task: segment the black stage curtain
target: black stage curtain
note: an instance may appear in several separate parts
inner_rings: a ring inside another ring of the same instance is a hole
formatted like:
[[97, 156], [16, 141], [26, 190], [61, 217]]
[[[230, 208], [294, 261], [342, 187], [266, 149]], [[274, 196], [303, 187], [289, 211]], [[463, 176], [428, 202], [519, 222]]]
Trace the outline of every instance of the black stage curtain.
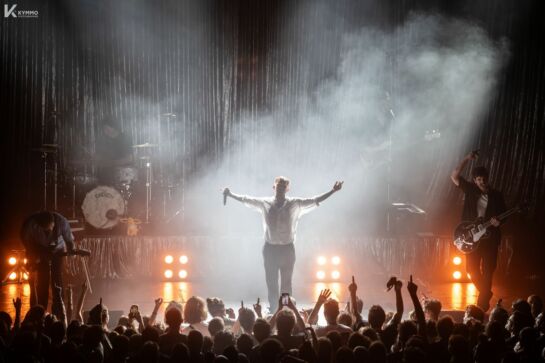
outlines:
[[[134, 143], [162, 142], [165, 155], [161, 172], [184, 183], [216, 163], [244, 132], [237, 121], [243, 115], [255, 115], [274, 107], [271, 100], [275, 99], [287, 109], [298, 94], [310, 91], [334, 72], [338, 62], [339, 38], [344, 31], [370, 24], [389, 29], [402, 22], [414, 11], [433, 12], [467, 19], [480, 25], [495, 39], [508, 38], [512, 57], [503, 72], [495, 95], [471, 144], [479, 146], [496, 186], [504, 192], [509, 203], [528, 198], [533, 203], [523, 228], [537, 241], [539, 222], [544, 220], [545, 172], [545, 59], [543, 2], [522, 0], [415, 1], [336, 1], [335, 10], [342, 14], [344, 21], [339, 24], [324, 23], [332, 35], [324, 39], [317, 39], [305, 20], [317, 15], [298, 1], [147, 1], [61, 1], [18, 1], [18, 9], [39, 10], [39, 19], [3, 18], [0, 24], [0, 110], [2, 117], [2, 170], [4, 186], [1, 192], [3, 214], [2, 239], [16, 237], [21, 218], [30, 211], [42, 207], [43, 170], [40, 155], [30, 149], [45, 143], [57, 143], [62, 146], [59, 153], [59, 171], [68, 170], [67, 155], [81, 149], [93, 153], [100, 121], [106, 116], [115, 117]], [[444, 213], [455, 219], [459, 214], [460, 193], [445, 183], [430, 182], [427, 187], [429, 198], [436, 198], [441, 191], [447, 191]], [[332, 50], [315, 58], [302, 57], [297, 51], [304, 43], [309, 47], [328, 47]], [[289, 130], [294, 120], [276, 120], [278, 127]], [[161, 114], [170, 112], [178, 114], [175, 120]], [[261, 125], [252, 125], [258, 136]], [[284, 42], [290, 46], [277, 47]]]

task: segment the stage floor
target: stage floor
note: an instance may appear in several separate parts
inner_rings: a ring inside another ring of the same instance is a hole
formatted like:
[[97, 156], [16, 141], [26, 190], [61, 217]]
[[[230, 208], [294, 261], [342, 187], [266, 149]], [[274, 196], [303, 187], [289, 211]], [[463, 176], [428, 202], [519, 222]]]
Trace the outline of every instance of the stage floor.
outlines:
[[[172, 282], [150, 281], [139, 282], [134, 280], [115, 280], [107, 281], [92, 281], [93, 293], [88, 293], [84, 306], [85, 311], [97, 304], [102, 296], [104, 304], [111, 310], [120, 310], [126, 313], [131, 304], [137, 304], [144, 315], [151, 313], [156, 298], [162, 297], [165, 302], [159, 313], [162, 319], [164, 308], [169, 301], [174, 300], [182, 302], [194, 295], [205, 297], [221, 297], [225, 302], [227, 307], [238, 309], [241, 300], [249, 306], [256, 302], [257, 296], [248, 296], [238, 293], [239, 289], [235, 283], [230, 289], [227, 282], [224, 286], [223, 292], [211, 291], [207, 285], [197, 282]], [[419, 295], [436, 298], [442, 302], [443, 310], [463, 310], [467, 304], [476, 303], [476, 293], [474, 285], [469, 283], [437, 283], [432, 286], [417, 280]], [[312, 308], [321, 289], [330, 288], [333, 292], [332, 296], [338, 299], [344, 305], [348, 298], [347, 283], [310, 283], [304, 285], [294, 286], [295, 296], [298, 308]], [[358, 287], [358, 295], [364, 302], [364, 317], [370, 306], [376, 304], [382, 305], [387, 311], [395, 311], [395, 300], [393, 291], [386, 292], [384, 284], [361, 283]], [[0, 295], [0, 309], [14, 315], [12, 299], [21, 296], [23, 303], [23, 314], [28, 310], [30, 287], [26, 284], [1, 286]], [[544, 293], [539, 291], [513, 288], [508, 289], [498, 283], [493, 289], [494, 293], [492, 303], [496, 302], [498, 298], [502, 298], [504, 302], [504, 307], [509, 308], [513, 300], [520, 297], [526, 297], [532, 293]], [[404, 285], [403, 292], [405, 307], [405, 317], [413, 308]], [[264, 310], [267, 306], [265, 293], [265, 286], [262, 287], [263, 293], [260, 297]], [[75, 285], [73, 297], [74, 305], [77, 300], [80, 287]]]

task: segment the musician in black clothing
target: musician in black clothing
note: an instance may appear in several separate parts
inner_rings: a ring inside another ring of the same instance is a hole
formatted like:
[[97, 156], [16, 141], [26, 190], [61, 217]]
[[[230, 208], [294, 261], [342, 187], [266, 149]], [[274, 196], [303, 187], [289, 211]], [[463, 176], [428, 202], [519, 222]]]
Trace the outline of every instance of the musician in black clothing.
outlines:
[[477, 159], [478, 153], [474, 151], [467, 155], [452, 172], [451, 176], [452, 182], [463, 191], [465, 196], [462, 217], [462, 221], [473, 221], [479, 218], [490, 220], [492, 225], [489, 229], [489, 238], [482, 238], [476, 250], [466, 256], [467, 272], [479, 292], [477, 305], [486, 311], [490, 308], [489, 302], [493, 294], [491, 290], [493, 274], [496, 267], [498, 250], [501, 239], [500, 222], [496, 217], [506, 210], [504, 199], [501, 192], [490, 187], [488, 183], [488, 170], [484, 167], [475, 167], [472, 173], [472, 183], [460, 176], [469, 161]]
[[102, 128], [102, 133], [97, 140], [95, 161], [98, 167], [98, 177], [100, 182], [104, 184], [115, 184], [116, 168], [131, 165], [132, 163], [132, 145], [128, 136], [122, 132], [120, 126], [114, 121], [110, 119], [106, 119], [103, 123]]
[[26, 250], [26, 254], [31, 271], [30, 281], [31, 289], [30, 302], [32, 306], [38, 304], [47, 309], [48, 303], [50, 279], [52, 292], [52, 311], [60, 321], [64, 320], [66, 314], [62, 297], [63, 284], [62, 280], [63, 264], [63, 252], [74, 253], [74, 240], [68, 220], [57, 212], [41, 211], [31, 215], [25, 220], [21, 229], [21, 239]]

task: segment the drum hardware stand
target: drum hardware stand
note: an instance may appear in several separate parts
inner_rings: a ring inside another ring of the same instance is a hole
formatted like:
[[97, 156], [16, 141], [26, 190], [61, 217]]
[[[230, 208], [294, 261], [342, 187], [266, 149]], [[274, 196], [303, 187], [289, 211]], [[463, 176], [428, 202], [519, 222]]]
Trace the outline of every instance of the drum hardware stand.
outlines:
[[163, 220], [167, 220], [167, 204], [172, 201], [172, 189], [175, 187], [169, 184], [166, 188], [166, 191], [164, 187], [163, 188], [163, 193], [162, 191], [163, 196], [162, 201], [162, 218]]
[[[44, 179], [43, 190], [43, 202], [44, 200], [43, 210], [47, 209], [47, 193], [48, 183], [47, 179], [48, 173], [48, 163], [47, 158], [49, 154], [54, 154], [57, 152], [58, 144], [42, 144], [40, 147], [31, 149], [33, 151], [40, 152], [43, 160], [43, 175]], [[58, 164], [55, 158], [54, 167], [54, 176], [53, 180], [54, 184], [54, 209], [57, 210], [57, 192], [58, 188], [57, 173]]]
[[149, 223], [150, 211], [150, 204], [152, 192], [152, 184], [151, 186], [152, 181], [151, 166], [151, 162], [147, 160], [146, 165], [146, 216], [145, 223], [147, 224]]
[[43, 151], [42, 153], [42, 157], [44, 164], [43, 169], [44, 167], [44, 187], [43, 185], [44, 191], [44, 205], [43, 209], [46, 210], [47, 210], [47, 155], [48, 155], [47, 151]]
[[391, 197], [391, 185], [392, 163], [392, 144], [393, 140], [392, 137], [394, 124], [396, 121], [396, 116], [393, 108], [390, 94], [387, 90], [385, 93], [388, 110], [389, 131], [388, 132], [388, 150], [387, 173], [387, 183], [386, 181], [387, 190], [386, 194], [388, 206], [386, 218], [386, 233], [389, 235], [391, 232], [391, 215], [390, 211]]
[[87, 261], [83, 256], [78, 256], [81, 262], [84, 272], [88, 289], [91, 294], [93, 293], [89, 275], [89, 273]]
[[76, 217], [76, 177], [75, 172], [72, 178], [72, 219], [75, 219]]
[[55, 158], [54, 165], [54, 210], [57, 211], [58, 209], [58, 165], [57, 158]]

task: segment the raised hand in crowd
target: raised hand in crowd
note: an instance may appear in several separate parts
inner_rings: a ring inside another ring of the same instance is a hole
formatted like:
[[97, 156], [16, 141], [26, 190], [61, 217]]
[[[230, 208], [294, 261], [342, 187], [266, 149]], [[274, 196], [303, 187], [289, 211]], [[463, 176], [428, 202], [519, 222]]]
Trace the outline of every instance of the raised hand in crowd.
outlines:
[[327, 300], [331, 295], [331, 291], [328, 289], [323, 289], [320, 293], [313, 309], [308, 318], [308, 319], [307, 323], [311, 325], [316, 325], [318, 321], [318, 315], [319, 311], [322, 306]]
[[153, 326], [155, 325], [158, 312], [163, 302], [163, 298], [160, 297], [154, 300], [154, 308], [150, 317], [147, 323], [147, 326]]
[[262, 307], [260, 303], [260, 299], [258, 296], [256, 304], [253, 304], [253, 308], [256, 314], [259, 318], [262, 318]]
[[20, 297], [15, 298], [17, 299], [12, 299], [15, 311], [15, 317], [13, 329], [14, 332], [18, 330], [19, 330], [20, 326], [21, 319], [21, 315], [22, 301]]
[[83, 312], [83, 306], [87, 291], [88, 291], [88, 287], [86, 282], [82, 284], [81, 290], [77, 303], [76, 307], [73, 311], [74, 316], [71, 319], [76, 320], [80, 322], [80, 323], [84, 323], [83, 319], [83, 315], [82, 310]]
[[309, 326], [305, 328], [305, 334], [310, 336], [311, 341], [315, 352], [318, 354], [318, 340], [317, 335], [313, 327], [311, 326]]
[[350, 312], [355, 319], [355, 323], [357, 324], [359, 323], [363, 320], [361, 315], [358, 310], [357, 301], [357, 284], [356, 284], [354, 276], [352, 276], [352, 280], [350, 284], [349, 283], [348, 288], [350, 295], [350, 306], [351, 310]]
[[403, 283], [394, 276], [390, 278], [387, 284], [388, 291], [393, 287], [395, 292], [396, 298], [396, 312], [388, 323], [388, 325], [392, 324], [397, 326], [401, 321], [403, 314], [404, 310], [404, 306], [403, 301], [401, 290], [402, 290]]
[[407, 284], [407, 289], [409, 293], [414, 306], [414, 310], [417, 318], [418, 333], [423, 339], [427, 339], [426, 329], [427, 329], [424, 311], [420, 302], [417, 295], [418, 286], [413, 282], [413, 277], [411, 274], [409, 281]]

